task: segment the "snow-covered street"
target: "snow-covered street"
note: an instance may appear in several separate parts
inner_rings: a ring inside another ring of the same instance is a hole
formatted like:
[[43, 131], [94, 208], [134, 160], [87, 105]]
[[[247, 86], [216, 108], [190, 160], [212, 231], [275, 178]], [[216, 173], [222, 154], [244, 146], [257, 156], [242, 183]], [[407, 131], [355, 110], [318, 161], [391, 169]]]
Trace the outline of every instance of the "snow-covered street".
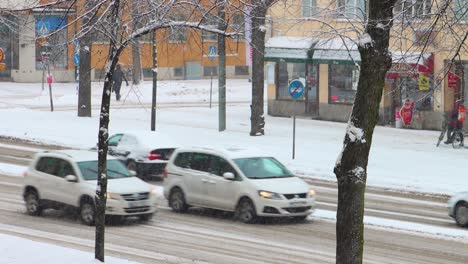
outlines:
[[[333, 168], [341, 146], [347, 124], [305, 119], [296, 119], [296, 158], [292, 160], [292, 119], [266, 116], [266, 136], [250, 137], [250, 83], [246, 80], [228, 80], [227, 131], [218, 132], [217, 88], [213, 89], [213, 107], [209, 109], [209, 80], [194, 81], [160, 82], [158, 93], [157, 131], [169, 135], [176, 141], [186, 146], [204, 146], [217, 147], [230, 146], [256, 149], [276, 157], [296, 173], [304, 177], [335, 182]], [[388, 127], [377, 127], [374, 135], [368, 170], [368, 185], [403, 192], [421, 192], [447, 196], [466, 190], [463, 172], [467, 170], [468, 149], [456, 149], [442, 144], [438, 149], [435, 144], [440, 132], [396, 129]], [[5, 138], [12, 137], [44, 144], [77, 148], [90, 148], [97, 142], [99, 106], [102, 84], [93, 83], [93, 118], [77, 117], [76, 105], [77, 99], [76, 84], [54, 84], [54, 112], [49, 111], [49, 96], [47, 90], [42, 91], [39, 84], [28, 84], [8, 83], [7, 88], [0, 90], [0, 135]], [[392, 233], [394, 237], [407, 236], [437, 240], [441, 243], [467, 243], [468, 231], [457, 228], [445, 213], [445, 204], [437, 202], [415, 202], [408, 199], [408, 204], [415, 203], [428, 208], [432, 206], [442, 212], [444, 219], [419, 216], [424, 223], [416, 223], [366, 215], [365, 222], [368, 232], [380, 238]], [[150, 120], [151, 84], [147, 81], [140, 87], [123, 87], [123, 102], [112, 101], [111, 110], [110, 133], [131, 130], [149, 130]], [[321, 203], [328, 209], [316, 211], [308, 225], [297, 228], [306, 228], [310, 223], [316, 231], [325, 225], [327, 230], [335, 224], [335, 212], [331, 210], [331, 200]], [[0, 161], [0, 174], [9, 175], [13, 182], [20, 180], [24, 166]], [[188, 232], [181, 219], [164, 209], [162, 213], [163, 224], [168, 225], [176, 217], [180, 234]], [[237, 239], [254, 243], [246, 237], [242, 228], [229, 221], [220, 220], [220, 230], [230, 226], [239, 231]], [[18, 208], [24, 207], [17, 193], [1, 199], [14, 201], [15, 207], [7, 210], [9, 215], [18, 214]], [[206, 230], [205, 219], [199, 220], [193, 214], [187, 216], [208, 235], [214, 235]], [[18, 150], [32, 152], [41, 151], [41, 146], [29, 146], [15, 146]], [[2, 236], [2, 241], [12, 241], [1, 245], [12, 245], [19, 242], [17, 237]], [[25, 241], [32, 248], [45, 247], [44, 252], [49, 252], [48, 245]], [[78, 263], [92, 263], [90, 254], [84, 254]], [[370, 200], [390, 199], [376, 194], [368, 194]], [[333, 261], [333, 256], [323, 254], [322, 262]], [[264, 227], [249, 227], [250, 232], [261, 232]], [[372, 260], [377, 263], [387, 263], [378, 257], [372, 256]], [[443, 223], [438, 226], [425, 223], [432, 220]], [[109, 263], [127, 263], [117, 259], [108, 259]], [[187, 259], [196, 258], [197, 253], [187, 253]], [[3, 182], [5, 188], [18, 185], [8, 182]], [[231, 235], [216, 233], [220, 237], [232, 239]], [[381, 214], [384, 210], [369, 210], [370, 213]], [[286, 228], [274, 227], [279, 232], [286, 232]], [[219, 219], [208, 219], [211, 224], [216, 223]], [[69, 255], [78, 256], [82, 253], [76, 252]], [[402, 218], [410, 213], [399, 213]], [[47, 221], [58, 221], [48, 216]], [[215, 254], [207, 260], [217, 259]], [[12, 263], [25, 263], [22, 259]], [[317, 236], [322, 239], [330, 234]], [[78, 223], [66, 223], [70, 227]], [[9, 146], [0, 144], [1, 149]], [[51, 229], [45, 225], [44, 230]], [[9, 246], [0, 249], [8, 250]], [[275, 245], [281, 248], [285, 245]]]

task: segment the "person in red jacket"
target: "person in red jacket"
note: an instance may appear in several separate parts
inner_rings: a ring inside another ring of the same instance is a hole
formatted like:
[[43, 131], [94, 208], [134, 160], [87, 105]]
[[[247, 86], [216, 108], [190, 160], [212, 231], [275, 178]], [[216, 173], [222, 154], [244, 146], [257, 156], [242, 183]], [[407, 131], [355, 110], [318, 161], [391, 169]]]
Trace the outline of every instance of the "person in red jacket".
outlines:
[[466, 110], [464, 104], [463, 106], [464, 102], [463, 98], [455, 101], [454, 107], [451, 113], [450, 118], [448, 125], [447, 137], [447, 141], [443, 142], [446, 144], [450, 144], [452, 143], [452, 139], [453, 133], [455, 129], [462, 129], [466, 114]]

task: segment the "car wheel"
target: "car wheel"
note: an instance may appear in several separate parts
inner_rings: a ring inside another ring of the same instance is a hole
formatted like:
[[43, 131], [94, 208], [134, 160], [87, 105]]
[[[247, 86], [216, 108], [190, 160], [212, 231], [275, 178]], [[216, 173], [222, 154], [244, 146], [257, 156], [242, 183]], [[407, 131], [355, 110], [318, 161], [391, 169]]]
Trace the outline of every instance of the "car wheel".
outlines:
[[27, 191], [29, 192], [25, 195], [25, 199], [26, 209], [29, 215], [37, 216], [41, 215], [42, 211], [42, 207], [41, 209], [39, 198], [38, 195], [36, 191]]
[[455, 219], [457, 224], [462, 227], [468, 226], [468, 203], [464, 202], [460, 202], [462, 203], [458, 203], [455, 208]]
[[80, 218], [82, 222], [83, 223], [90, 226], [94, 225], [95, 221], [95, 204], [89, 201], [83, 201], [80, 207]]
[[236, 213], [237, 219], [238, 219], [244, 223], [255, 223], [257, 219], [257, 217], [255, 207], [253, 203], [250, 199], [246, 198], [245, 198], [240, 201], [240, 202], [237, 208]]
[[153, 213], [149, 213], [151, 214], [146, 214], [140, 215], [140, 220], [144, 222], [147, 222], [151, 220], [153, 216]]
[[188, 206], [186, 203], [184, 194], [181, 189], [177, 188], [176, 188], [172, 190], [169, 197], [169, 204], [170, 206], [175, 212], [182, 213], [188, 210]]

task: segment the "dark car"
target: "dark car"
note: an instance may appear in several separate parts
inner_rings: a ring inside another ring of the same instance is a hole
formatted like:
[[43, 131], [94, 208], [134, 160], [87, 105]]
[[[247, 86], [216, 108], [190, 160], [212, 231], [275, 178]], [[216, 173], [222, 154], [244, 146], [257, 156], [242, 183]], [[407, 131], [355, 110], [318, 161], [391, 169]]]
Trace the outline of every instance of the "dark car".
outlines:
[[114, 156], [122, 160], [129, 170], [134, 170], [137, 174], [137, 176], [145, 180], [153, 180], [151, 179], [161, 180], [163, 171], [172, 153], [178, 145], [174, 143], [172, 139], [165, 135], [158, 132], [150, 131], [135, 131], [133, 132], [129, 132], [117, 133], [109, 137], [108, 143], [109, 149], [109, 154]]

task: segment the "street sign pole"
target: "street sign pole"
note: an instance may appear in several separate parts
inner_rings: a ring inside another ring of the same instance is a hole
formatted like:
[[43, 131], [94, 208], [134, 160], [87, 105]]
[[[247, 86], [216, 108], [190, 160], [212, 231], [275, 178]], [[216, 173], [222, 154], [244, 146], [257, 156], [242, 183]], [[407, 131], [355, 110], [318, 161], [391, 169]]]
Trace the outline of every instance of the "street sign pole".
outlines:
[[[295, 100], [300, 98], [304, 95], [305, 87], [304, 83], [300, 80], [297, 79], [290, 82], [288, 86], [288, 90], [291, 97]], [[292, 159], [295, 159], [295, 145], [296, 125], [296, 117], [294, 114], [293, 119], [293, 129], [292, 150]]]
[[292, 158], [294, 161], [295, 157], [295, 143], [296, 127], [296, 117], [294, 114], [293, 119], [293, 138], [292, 153]]
[[48, 60], [47, 64], [48, 74], [47, 79], [48, 77], [49, 90], [50, 102], [51, 112], [55, 111], [54, 110], [53, 102], [52, 89], [52, 77], [50, 73], [50, 64]]
[[209, 108], [211, 108], [212, 104], [212, 89], [213, 71], [214, 60], [216, 57], [216, 46], [212, 45], [210, 45], [208, 51], [208, 58], [211, 59], [212, 63], [211, 73], [210, 88], [210, 97]]
[[213, 68], [211, 68], [211, 72], [210, 87], [210, 98], [209, 107], [211, 110], [212, 102], [212, 89], [213, 73]]

